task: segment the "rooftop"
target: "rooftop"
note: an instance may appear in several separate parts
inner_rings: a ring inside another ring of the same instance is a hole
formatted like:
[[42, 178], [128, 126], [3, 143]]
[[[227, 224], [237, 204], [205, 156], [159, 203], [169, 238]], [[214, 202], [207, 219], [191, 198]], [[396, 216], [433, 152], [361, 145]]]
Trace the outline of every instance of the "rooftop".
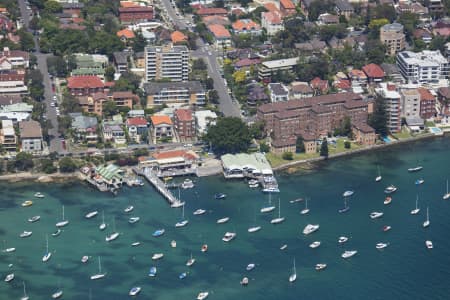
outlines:
[[23, 121], [19, 123], [20, 135], [21, 139], [28, 138], [42, 138], [42, 130], [40, 125], [37, 121], [31, 120], [29, 121]]
[[144, 90], [147, 95], [152, 95], [157, 94], [164, 90], [188, 90], [192, 93], [197, 93], [204, 92], [204, 90], [200, 82], [198, 81], [189, 81], [185, 82], [159, 82], [145, 83], [143, 86]]
[[176, 109], [174, 113], [174, 114], [178, 120], [183, 121], [189, 121], [193, 120], [192, 111], [193, 110], [187, 109]]
[[72, 89], [89, 88], [103, 88], [105, 84], [101, 81], [99, 77], [95, 76], [78, 76], [74, 77], [72, 76], [67, 79], [68, 85], [67, 83], [68, 88]]
[[245, 153], [240, 153], [238, 154], [226, 154], [221, 156], [222, 163], [224, 169], [233, 170], [233, 169], [248, 170], [255, 170], [260, 173], [269, 174], [273, 174], [271, 167], [264, 154], [260, 153], [247, 154]]
[[119, 31], [115, 34], [120, 38], [125, 37], [126, 39], [130, 39], [135, 38], [135, 36], [134, 32], [128, 29], [124, 29]]
[[262, 65], [270, 69], [277, 68], [290, 67], [298, 64], [298, 59], [296, 56], [295, 58], [291, 58], [285, 59], [275, 60], [262, 62]]
[[409, 51], [404, 51], [397, 54], [408, 64], [412, 65], [429, 66], [434, 67], [432, 66], [438, 67], [442, 64], [446, 64], [448, 63], [447, 59], [443, 56], [439, 50], [434, 51], [429, 50], [425, 50], [417, 53]]
[[218, 24], [212, 24], [208, 26], [209, 31], [213, 34], [216, 39], [219, 38], [230, 38], [231, 36], [230, 32], [222, 25]]
[[172, 125], [172, 121], [169, 116], [165, 115], [154, 115], [150, 117], [151, 119], [152, 124], [155, 125], [165, 124]]

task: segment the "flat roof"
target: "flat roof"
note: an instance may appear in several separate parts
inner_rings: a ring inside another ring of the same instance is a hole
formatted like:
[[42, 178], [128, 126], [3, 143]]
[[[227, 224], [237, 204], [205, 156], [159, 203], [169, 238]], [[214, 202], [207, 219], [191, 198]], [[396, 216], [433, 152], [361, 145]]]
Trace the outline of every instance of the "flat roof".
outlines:
[[298, 61], [298, 60], [297, 56], [296, 58], [292, 58], [276, 60], [262, 62], [262, 66], [263, 65], [266, 67], [271, 69], [276, 68], [288, 67], [296, 65]]
[[225, 169], [238, 169], [242, 170], [247, 169], [253, 169], [261, 173], [268, 174], [273, 174], [272, 169], [264, 154], [260, 153], [254, 153], [250, 154], [242, 153], [237, 154], [226, 154], [221, 156], [222, 164]]

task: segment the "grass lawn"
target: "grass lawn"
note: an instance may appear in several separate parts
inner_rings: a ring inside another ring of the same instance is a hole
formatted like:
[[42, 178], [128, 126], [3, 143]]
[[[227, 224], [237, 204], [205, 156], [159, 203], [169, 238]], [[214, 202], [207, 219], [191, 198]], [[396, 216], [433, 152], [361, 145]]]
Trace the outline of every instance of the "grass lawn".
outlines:
[[398, 139], [403, 139], [412, 137], [411, 135], [406, 129], [402, 128], [402, 131], [398, 133], [392, 134], [392, 135]]
[[431, 121], [426, 121], [425, 124], [426, 127], [435, 127], [435, 123]]
[[[281, 153], [280, 155], [272, 153], [266, 153], [266, 157], [270, 163], [272, 167], [276, 167], [286, 163], [319, 157], [319, 152], [315, 153], [307, 154], [303, 153], [299, 154], [294, 154], [293, 160], [283, 160]], [[361, 146], [355, 143], [351, 143], [351, 149], [345, 149], [344, 144], [346, 139], [342, 138], [337, 140], [336, 146], [328, 144], [329, 154], [334, 154], [344, 152], [361, 148]], [[318, 144], [318, 151], [320, 150], [320, 146]]]

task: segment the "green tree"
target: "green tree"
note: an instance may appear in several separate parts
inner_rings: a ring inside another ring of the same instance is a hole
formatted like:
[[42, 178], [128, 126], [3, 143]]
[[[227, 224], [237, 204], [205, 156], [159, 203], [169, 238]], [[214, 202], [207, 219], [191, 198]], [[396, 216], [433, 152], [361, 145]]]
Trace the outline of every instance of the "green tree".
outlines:
[[293, 153], [291, 152], [283, 152], [282, 157], [284, 160], [293, 160]]
[[445, 46], [447, 42], [448, 38], [447, 40], [443, 37], [439, 35], [438, 35], [434, 37], [433, 38], [429, 46], [430, 50], [438, 50], [442, 52], [443, 54], [445, 51]]
[[66, 60], [59, 56], [54, 56], [52, 55], [47, 57], [48, 70], [50, 74], [54, 76], [61, 77], [66, 77], [68, 74], [68, 72]]
[[33, 35], [24, 28], [22, 28], [18, 30], [18, 34], [20, 38], [20, 41], [21, 49], [25, 51], [30, 51], [35, 48], [34, 39], [33, 40]]
[[351, 147], [351, 142], [349, 141], [345, 141], [344, 144], [344, 148], [346, 149], [350, 149]]
[[249, 130], [252, 137], [256, 139], [261, 139], [265, 137], [265, 122], [263, 121], [256, 121], [250, 125]]
[[260, 146], [260, 152], [265, 153], [269, 153], [270, 151], [270, 147], [265, 143], [261, 143]]
[[46, 1], [44, 4], [44, 9], [45, 13], [51, 14], [58, 13], [62, 12], [62, 6], [59, 2], [51, 0], [50, 1]]
[[114, 80], [115, 68], [113, 66], [109, 65], [105, 70], [105, 80], [108, 81], [112, 81]]
[[107, 117], [111, 117], [119, 113], [119, 110], [115, 102], [111, 100], [104, 103], [103, 102], [103, 107], [102, 111], [104, 116]]
[[366, 43], [365, 47], [366, 55], [368, 62], [372, 63], [379, 64], [383, 63], [385, 56], [386, 49], [385, 45], [382, 44], [380, 40], [370, 40]]
[[192, 66], [192, 70], [207, 70], [207, 66], [203, 58], [201, 58], [193, 60]]
[[323, 139], [320, 150], [320, 156], [327, 158], [328, 158], [329, 152], [327, 141], [326, 137], [325, 139], [324, 137]]
[[57, 170], [56, 166], [54, 166], [53, 161], [50, 159], [41, 159], [40, 162], [40, 167], [41, 171], [47, 174], [55, 173]]
[[82, 110], [78, 100], [76, 97], [67, 92], [63, 94], [61, 105], [62, 111], [66, 114], [73, 112], [81, 112]]
[[386, 109], [385, 100], [381, 97], [380, 96], [376, 98], [375, 103], [375, 108], [373, 113], [369, 116], [368, 123], [372, 128], [374, 128], [376, 133], [382, 136], [386, 136], [388, 133], [387, 120], [388, 122], [388, 115]]
[[14, 164], [14, 166], [17, 170], [21, 171], [25, 171], [30, 169], [34, 166], [32, 154], [25, 152], [19, 152], [16, 156]]
[[407, 12], [400, 14], [398, 22], [404, 26], [405, 34], [406, 38], [408, 41], [412, 41], [413, 33], [419, 23], [418, 15], [408, 12]]
[[216, 124], [211, 126], [208, 131], [204, 139], [211, 144], [213, 148], [214, 152], [219, 154], [230, 153], [246, 152], [248, 150], [251, 140], [251, 136], [249, 130], [247, 126], [240, 118], [234, 117], [225, 117], [219, 119]]
[[305, 152], [304, 139], [301, 135], [299, 135], [296, 140], [296, 153], [303, 153]]
[[316, 21], [319, 15], [334, 10], [335, 2], [332, 0], [316, 0], [312, 1], [308, 10], [309, 10], [309, 14], [308, 16], [311, 21]]
[[66, 115], [67, 116], [62, 116], [58, 117], [58, 131], [65, 136], [66, 136], [68, 132], [71, 128], [72, 123], [72, 119], [71, 117]]
[[60, 172], [65, 173], [74, 172], [77, 168], [77, 166], [75, 162], [72, 158], [68, 157], [63, 157], [59, 162], [59, 166]]
[[136, 32], [135, 33], [135, 37], [133, 40], [132, 45], [134, 53], [136, 53], [144, 51], [145, 46], [146, 48], [147, 43], [140, 30]]
[[385, 4], [381, 5], [378, 5], [376, 6], [374, 11], [372, 11], [374, 14], [375, 15], [371, 17], [374, 18], [378, 18], [376, 19], [383, 18], [387, 19], [390, 23], [394, 22], [397, 16], [395, 9], [393, 5]]
[[208, 93], [208, 99], [210, 103], [217, 104], [219, 103], [219, 96], [217, 91], [215, 90], [210, 90]]

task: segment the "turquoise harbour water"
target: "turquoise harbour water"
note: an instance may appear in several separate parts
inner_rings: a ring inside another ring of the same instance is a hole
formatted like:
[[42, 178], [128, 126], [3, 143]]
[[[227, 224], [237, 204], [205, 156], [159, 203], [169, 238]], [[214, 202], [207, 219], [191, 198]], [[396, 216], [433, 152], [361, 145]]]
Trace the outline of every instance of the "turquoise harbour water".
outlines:
[[[17, 247], [14, 253], [0, 253], [0, 299], [19, 299], [22, 295], [22, 281], [26, 282], [27, 292], [31, 299], [50, 299], [53, 292], [60, 286], [64, 292], [63, 299], [127, 299], [129, 288], [138, 285], [142, 287], [139, 299], [195, 299], [199, 291], [209, 291], [209, 299], [450, 299], [450, 255], [450, 201], [442, 201], [446, 180], [450, 175], [450, 138], [438, 138], [327, 162], [310, 171], [291, 175], [278, 174], [281, 193], [272, 195], [272, 201], [277, 207], [281, 198], [281, 214], [287, 221], [278, 225], [270, 225], [270, 220], [278, 215], [278, 210], [263, 216], [258, 210], [268, 202], [268, 196], [250, 188], [242, 181], [225, 181], [222, 176], [195, 179], [196, 188], [181, 191], [181, 197], [187, 202], [185, 213], [189, 226], [175, 229], [174, 224], [181, 219], [181, 209], [172, 209], [148, 184], [138, 188], [124, 188], [117, 197], [95, 191], [84, 184], [76, 182], [56, 184], [0, 183], [0, 247]], [[63, 203], [69, 224], [58, 237], [50, 236], [61, 217]], [[349, 202], [351, 210], [344, 215], [336, 211], [343, 206], [342, 192], [351, 189], [356, 191]], [[398, 188], [390, 205], [384, 205], [384, 187], [394, 183]], [[107, 274], [104, 279], [93, 281], [88, 277], [98, 272], [97, 256], [102, 258], [102, 268]], [[300, 197], [309, 198], [310, 213], [303, 216], [298, 212], [305, 207], [303, 202], [293, 203], [289, 201]], [[40, 260], [45, 252], [45, 234], [49, 234], [49, 248], [54, 254], [46, 264]], [[104, 237], [112, 231], [113, 218], [121, 237], [107, 244]], [[307, 223], [320, 224], [320, 230], [308, 236], [301, 233]], [[237, 231], [237, 238], [228, 244], [220, 240], [226, 231]], [[103, 209], [109, 226], [103, 233], [98, 229]], [[347, 260], [340, 258], [343, 250], [358, 250], [358, 254]], [[297, 281], [291, 284], [287, 282], [296, 258]], [[431, 226], [422, 229], [427, 205], [430, 210]], [[384, 211], [384, 216], [376, 221], [368, 218], [371, 211]], [[420, 214], [409, 215], [415, 204], [416, 193], [419, 197]], [[95, 218], [87, 220], [83, 216], [92, 209], [101, 212]], [[159, 238], [152, 237], [153, 230], [165, 227], [166, 233]], [[338, 245], [337, 238], [342, 235], [350, 236], [350, 240], [344, 245]], [[150, 266], [158, 267], [158, 275], [153, 278], [147, 276]], [[409, 174], [406, 169], [422, 164], [423, 171]], [[309, 249], [308, 244], [318, 239], [323, 243], [318, 249]], [[384, 251], [374, 249], [377, 242], [391, 243]], [[3, 282], [4, 276], [13, 271], [16, 277], [11, 283]], [[261, 231], [251, 234], [246, 230], [253, 225], [262, 225]], [[327, 269], [317, 273], [315, 263], [328, 263]], [[156, 262], [151, 260], [152, 253], [164, 253], [164, 258]], [[229, 196], [224, 200], [215, 200], [213, 194], [223, 192]], [[35, 204], [27, 208], [21, 207], [21, 202], [31, 198]], [[132, 225], [128, 223], [129, 216], [140, 216], [140, 222]], [[30, 238], [18, 238], [23, 230], [34, 231]], [[251, 280], [247, 288], [238, 284], [245, 275]], [[207, 214], [200, 216], [191, 215], [198, 208], [207, 209]], [[40, 222], [30, 223], [26, 220], [33, 215], [41, 215]], [[192, 268], [185, 265], [191, 254], [197, 259]], [[375, 183], [378, 163], [383, 177], [381, 182]], [[427, 250], [424, 243], [428, 238], [434, 242], [434, 249]], [[227, 224], [216, 224], [216, 220], [227, 216], [231, 218]], [[127, 205], [134, 205], [134, 211], [128, 215], [122, 211]], [[87, 265], [79, 262], [83, 254], [91, 256]], [[204, 254], [199, 250], [204, 243], [208, 243], [209, 251]], [[258, 264], [250, 273], [245, 270], [248, 263]], [[426, 181], [420, 187], [413, 183], [421, 176]], [[47, 195], [44, 199], [32, 198], [37, 191]], [[383, 232], [382, 227], [387, 224], [393, 226], [391, 231]], [[187, 278], [180, 280], [178, 274], [189, 271]], [[141, 241], [140, 247], [130, 247], [133, 241]], [[171, 248], [170, 240], [177, 240], [177, 248]], [[289, 247], [283, 251], [279, 249], [284, 243]]]

